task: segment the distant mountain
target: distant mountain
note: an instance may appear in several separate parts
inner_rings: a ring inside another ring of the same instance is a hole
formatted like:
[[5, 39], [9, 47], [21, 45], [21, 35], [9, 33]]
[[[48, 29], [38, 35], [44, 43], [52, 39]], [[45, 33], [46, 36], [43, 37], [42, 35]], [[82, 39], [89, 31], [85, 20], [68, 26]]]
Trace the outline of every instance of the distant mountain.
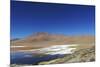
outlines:
[[33, 41], [45, 41], [56, 40], [60, 40], [66, 37], [63, 35], [57, 34], [59, 35], [55, 34], [50, 34], [46, 32], [39, 32], [34, 34], [33, 34], [27, 37], [26, 38], [25, 40], [30, 42]]
[[50, 34], [46, 32], [39, 32], [37, 33], [33, 33], [33, 34], [26, 37], [22, 39], [15, 39], [11, 40], [11, 46], [24, 46], [26, 47], [21, 47], [17, 48], [19, 47], [15, 48], [17, 49], [13, 48], [15, 49], [11, 48], [14, 50], [21, 50], [19, 49], [23, 50], [30, 49], [42, 48], [54, 45], [63, 45], [67, 44], [65, 45], [70, 44], [86, 44], [84, 45], [88, 44], [87, 45], [96, 43], [95, 42], [95, 36], [88, 35], [78, 36], [67, 36], [59, 34]]

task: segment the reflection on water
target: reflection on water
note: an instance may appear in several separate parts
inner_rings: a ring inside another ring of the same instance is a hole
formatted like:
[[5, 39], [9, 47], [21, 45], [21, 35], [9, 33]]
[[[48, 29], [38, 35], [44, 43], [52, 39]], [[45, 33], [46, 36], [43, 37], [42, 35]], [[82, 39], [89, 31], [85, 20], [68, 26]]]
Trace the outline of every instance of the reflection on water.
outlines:
[[40, 63], [38, 62], [45, 61], [52, 60], [52, 59], [64, 57], [64, 54], [60, 54], [52, 55], [40, 56], [42, 57], [32, 55], [31, 53], [17, 52], [15, 53], [11, 53], [11, 64], [35, 64], [33, 65]]

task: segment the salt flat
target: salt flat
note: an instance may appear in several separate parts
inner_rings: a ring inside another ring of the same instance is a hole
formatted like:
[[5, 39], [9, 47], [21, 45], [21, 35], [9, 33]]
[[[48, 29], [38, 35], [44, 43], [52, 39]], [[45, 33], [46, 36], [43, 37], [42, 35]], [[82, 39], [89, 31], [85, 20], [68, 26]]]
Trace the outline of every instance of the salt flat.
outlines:
[[[73, 53], [73, 50], [77, 49], [72, 47], [71, 49], [71, 46], [78, 46], [78, 44], [68, 44], [70, 45], [65, 44], [63, 45], [55, 45], [48, 47], [38, 49], [24, 50], [18, 50], [18, 52], [25, 52], [38, 53], [48, 54], [52, 55], [59, 54], [69, 54]], [[19, 47], [26, 47], [24, 46], [11, 46], [16, 48]]]

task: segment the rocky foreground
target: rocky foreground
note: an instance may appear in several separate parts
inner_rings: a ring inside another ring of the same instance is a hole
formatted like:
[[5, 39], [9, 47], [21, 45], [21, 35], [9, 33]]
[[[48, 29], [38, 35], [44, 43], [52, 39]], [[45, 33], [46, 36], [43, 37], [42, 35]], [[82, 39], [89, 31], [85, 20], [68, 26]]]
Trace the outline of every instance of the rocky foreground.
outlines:
[[[59, 58], [47, 61], [43, 61], [39, 63], [38, 64], [38, 65], [42, 65], [55, 64], [67, 63], [71, 63], [84, 62], [91, 62], [95, 61], [95, 47], [90, 47], [92, 48], [87, 48], [78, 50], [71, 54], [67, 55], [66, 54], [63, 58]], [[20, 67], [21, 66], [22, 67], [22, 65], [20, 65], [12, 64], [11, 67]]]
[[52, 64], [66, 63], [70, 63], [83, 62], [90, 62], [95, 61], [95, 47], [93, 47], [91, 48], [81, 49], [77, 51], [76, 50], [73, 54], [69, 55], [66, 55], [65, 57], [52, 60], [48, 61], [40, 62], [39, 65]]

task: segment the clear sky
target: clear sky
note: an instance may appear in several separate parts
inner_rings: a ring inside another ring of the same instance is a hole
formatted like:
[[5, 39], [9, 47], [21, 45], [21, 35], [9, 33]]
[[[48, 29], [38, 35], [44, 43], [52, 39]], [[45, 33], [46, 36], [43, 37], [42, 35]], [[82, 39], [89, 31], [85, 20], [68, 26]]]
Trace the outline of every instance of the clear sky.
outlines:
[[69, 4], [71, 5], [65, 4], [55, 4], [47, 3], [31, 2], [26, 2], [16, 1], [12, 1], [11, 4], [11, 38], [19, 38], [24, 37], [33, 33], [38, 32], [46, 32], [56, 34], [73, 35], [94, 35], [95, 33], [95, 8], [94, 6], [80, 5], [75, 5]]

